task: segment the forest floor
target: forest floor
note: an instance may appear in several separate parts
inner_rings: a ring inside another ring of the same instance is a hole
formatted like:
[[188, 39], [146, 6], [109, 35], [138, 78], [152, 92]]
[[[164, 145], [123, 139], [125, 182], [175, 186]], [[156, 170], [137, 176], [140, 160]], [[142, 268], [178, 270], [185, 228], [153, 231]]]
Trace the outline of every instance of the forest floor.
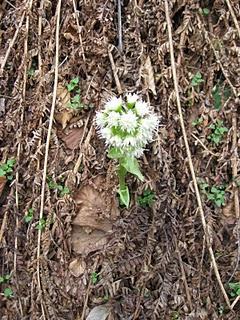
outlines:
[[[240, 4], [238, 0], [171, 0], [122, 0], [122, 49], [119, 45], [120, 33], [116, 2], [112, 0], [25, 0], [3, 0], [0, 7], [0, 320], [55, 319], [61, 320], [148, 319], [240, 319], [240, 258], [239, 161], [240, 27]], [[158, 133], [139, 162], [146, 181], [140, 182], [129, 175], [128, 182], [132, 197], [131, 205], [128, 210], [120, 206], [116, 197], [118, 185], [115, 162], [107, 158], [105, 146], [96, 133], [94, 122], [95, 114], [110, 96], [124, 94], [135, 91], [152, 105], [160, 120]]]

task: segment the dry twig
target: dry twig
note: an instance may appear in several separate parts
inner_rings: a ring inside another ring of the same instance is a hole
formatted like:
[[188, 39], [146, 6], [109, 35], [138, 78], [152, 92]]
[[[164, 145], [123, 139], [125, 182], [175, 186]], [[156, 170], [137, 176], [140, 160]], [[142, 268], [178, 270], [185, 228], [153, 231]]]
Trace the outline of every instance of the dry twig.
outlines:
[[229, 308], [231, 309], [231, 305], [229, 299], [222, 282], [221, 279], [218, 268], [212, 248], [210, 235], [208, 231], [208, 227], [206, 221], [204, 213], [200, 194], [194, 169], [191, 152], [189, 146], [188, 140], [185, 127], [182, 110], [178, 86], [178, 81], [175, 62], [174, 53], [172, 34], [171, 22], [169, 12], [169, 7], [168, 0], [165, 0], [165, 12], [168, 29], [168, 34], [170, 49], [171, 64], [173, 77], [174, 86], [175, 90], [179, 119], [182, 131], [188, 159], [190, 171], [192, 176], [195, 191], [201, 220], [206, 239], [208, 250], [209, 251], [213, 267], [216, 277], [225, 300]]
[[[56, 11], [56, 28], [55, 39], [56, 43], [55, 60], [55, 73], [54, 80], [53, 95], [50, 115], [49, 124], [46, 142], [44, 162], [41, 193], [40, 209], [39, 216], [40, 221], [43, 217], [44, 208], [45, 194], [45, 189], [47, 173], [48, 160], [48, 156], [50, 144], [51, 134], [54, 116], [55, 107], [56, 103], [57, 92], [58, 78], [59, 53], [59, 36], [60, 22], [61, 4], [61, 0], [59, 0]], [[41, 293], [41, 286], [40, 265], [41, 243], [41, 230], [39, 227], [38, 233], [37, 256], [37, 275], [39, 292]], [[45, 318], [44, 310], [42, 306], [43, 317]]]
[[113, 74], [117, 88], [119, 96], [121, 93], [122, 95], [122, 90], [121, 86], [117, 73], [117, 71], [114, 61], [111, 51], [112, 51], [112, 48], [108, 50], [109, 59], [110, 61], [113, 73]]

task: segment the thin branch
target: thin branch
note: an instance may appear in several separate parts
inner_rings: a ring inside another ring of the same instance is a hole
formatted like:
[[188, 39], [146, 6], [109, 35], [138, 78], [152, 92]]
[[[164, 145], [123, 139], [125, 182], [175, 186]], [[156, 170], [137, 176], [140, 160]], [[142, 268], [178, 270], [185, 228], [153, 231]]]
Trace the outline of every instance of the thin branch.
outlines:
[[178, 81], [175, 62], [174, 53], [172, 34], [171, 23], [169, 12], [168, 0], [165, 0], [165, 12], [168, 30], [168, 34], [170, 49], [171, 64], [173, 77], [174, 86], [176, 97], [177, 106], [179, 117], [179, 119], [183, 135], [189, 166], [193, 181], [195, 191], [201, 220], [206, 239], [208, 250], [209, 251], [213, 267], [216, 277], [223, 295], [228, 306], [231, 310], [231, 305], [229, 299], [222, 282], [221, 279], [216, 261], [214, 255], [211, 243], [211, 239], [212, 240], [208, 231], [208, 227], [206, 221], [204, 213], [200, 194], [193, 164], [191, 152], [190, 150], [187, 136], [184, 122], [178, 86]]
[[238, 33], [239, 38], [240, 40], [240, 28], [236, 17], [230, 1], [231, 0], [226, 0], [227, 5], [229, 9], [230, 13], [232, 17], [236, 28]]
[[79, 40], [80, 44], [82, 57], [84, 62], [86, 61], [85, 55], [83, 47], [82, 39], [81, 34], [81, 29], [79, 24], [77, 11], [76, 6], [75, 0], [72, 0], [73, 4], [74, 11], [75, 15], [75, 17], [78, 29]]
[[[59, 0], [58, 5], [56, 11], [56, 30], [55, 39], [56, 43], [55, 62], [55, 73], [54, 80], [53, 95], [50, 115], [49, 124], [46, 142], [44, 162], [41, 193], [40, 209], [39, 216], [40, 221], [43, 217], [45, 197], [45, 189], [47, 173], [48, 159], [49, 150], [50, 146], [51, 133], [53, 124], [54, 114], [56, 102], [57, 93], [58, 77], [59, 53], [59, 34], [60, 24], [61, 4], [61, 0]], [[39, 229], [38, 232], [37, 256], [37, 275], [39, 292], [41, 292], [41, 286], [40, 265], [41, 243], [41, 229]], [[44, 319], [45, 316], [43, 312]], [[43, 309], [42, 307], [42, 311], [44, 311]]]
[[121, 4], [121, 0], [117, 0], [117, 7], [118, 23], [118, 47], [120, 51], [123, 51], [123, 47], [122, 32], [122, 17]]
[[111, 52], [112, 50], [112, 48], [108, 50], [109, 59], [110, 61], [113, 73], [113, 74], [117, 88], [119, 96], [120, 95], [122, 94], [122, 90], [121, 86], [117, 72], [117, 69], [115, 65], [113, 57]]
[[2, 76], [3, 72], [4, 69], [10, 53], [14, 45], [17, 38], [19, 32], [22, 26], [23, 22], [25, 18], [26, 12], [26, 8], [23, 13], [17, 28], [13, 37], [9, 44], [8, 48], [4, 57], [2, 61], [2, 63], [0, 69], [0, 77]]

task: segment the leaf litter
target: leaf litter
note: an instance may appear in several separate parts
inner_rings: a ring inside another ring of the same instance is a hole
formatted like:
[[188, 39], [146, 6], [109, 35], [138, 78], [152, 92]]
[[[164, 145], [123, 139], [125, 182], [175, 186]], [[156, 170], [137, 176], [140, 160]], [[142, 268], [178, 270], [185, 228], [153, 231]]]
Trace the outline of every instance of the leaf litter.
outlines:
[[[5, 63], [0, 80], [0, 159], [17, 159], [11, 182], [1, 178], [0, 234], [0, 264], [3, 275], [12, 273], [11, 282], [12, 297], [1, 299], [0, 319], [73, 319], [90, 317], [95, 309], [101, 317], [100, 307], [111, 304], [111, 312], [102, 316], [113, 319], [236, 319], [240, 308], [238, 300], [230, 313], [211, 268], [211, 261], [206, 249], [201, 222], [197, 214], [197, 207], [178, 118], [172, 76], [164, 1], [122, 1], [123, 53], [119, 52], [114, 46], [117, 42], [118, 33], [115, 1], [85, 1], [77, 2], [62, 0], [59, 45], [59, 79], [56, 110], [49, 153], [48, 174], [58, 181], [68, 181], [72, 192], [63, 197], [52, 190], [46, 189], [44, 212], [46, 224], [41, 237], [41, 258], [39, 263], [42, 291], [36, 286], [36, 272], [38, 265], [36, 258], [38, 216], [34, 214], [29, 224], [23, 219], [31, 207], [36, 214], [39, 210], [45, 145], [53, 89], [55, 52], [55, 13], [57, 1], [45, 1], [41, 9], [38, 2], [33, 2], [29, 10], [22, 1], [4, 1], [0, 6], [0, 63]], [[239, 34], [227, 3], [232, 5], [234, 14], [239, 24], [239, 4], [235, 1], [186, 1], [174, 0], [169, 2], [181, 102], [196, 175], [211, 185], [226, 185], [225, 205], [218, 207], [211, 202], [203, 200], [204, 212], [222, 282], [232, 304], [234, 300], [230, 293], [228, 283], [239, 283], [239, 212], [238, 205], [239, 189], [238, 182], [239, 99], [234, 96], [234, 92], [239, 92]], [[119, 91], [120, 87], [129, 92], [138, 92], [148, 99], [162, 119], [157, 139], [150, 145], [141, 164], [146, 181], [141, 184], [130, 178], [128, 183], [135, 198], [150, 186], [154, 186], [155, 200], [151, 207], [141, 208], [135, 200], [128, 211], [119, 207], [116, 194], [115, 162], [106, 158], [104, 147], [93, 129], [94, 113], [103, 106], [106, 97]], [[68, 107], [73, 95], [65, 86], [78, 75], [82, 101], [95, 107], [79, 112]], [[216, 147], [208, 140], [209, 126], [222, 120], [228, 131]], [[102, 275], [97, 283], [90, 283], [93, 272]], [[23, 55], [27, 42], [29, 55]], [[113, 58], [109, 62], [109, 47]], [[35, 70], [31, 72], [26, 73], [33, 65]], [[7, 288], [0, 286], [1, 293]]]

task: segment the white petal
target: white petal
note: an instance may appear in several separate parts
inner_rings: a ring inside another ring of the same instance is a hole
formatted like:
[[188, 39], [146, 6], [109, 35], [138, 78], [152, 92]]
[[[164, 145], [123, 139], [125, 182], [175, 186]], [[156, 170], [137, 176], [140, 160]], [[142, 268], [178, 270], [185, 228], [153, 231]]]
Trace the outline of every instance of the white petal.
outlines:
[[137, 101], [135, 105], [135, 109], [137, 114], [142, 117], [149, 113], [150, 111], [149, 105], [145, 102], [141, 101]]
[[124, 130], [125, 130], [130, 133], [136, 129], [138, 124], [137, 120], [138, 120], [136, 115], [131, 111], [133, 110], [129, 110], [128, 112], [122, 114], [119, 121], [119, 125], [123, 131]]
[[106, 104], [105, 106], [105, 110], [108, 111], [116, 111], [121, 107], [123, 102], [122, 103], [122, 99], [121, 97], [117, 98], [118, 97], [112, 97]]
[[140, 97], [136, 94], [131, 94], [130, 92], [129, 95], [128, 93], [126, 97], [127, 99], [127, 103], [132, 104], [136, 103], [139, 98]]

